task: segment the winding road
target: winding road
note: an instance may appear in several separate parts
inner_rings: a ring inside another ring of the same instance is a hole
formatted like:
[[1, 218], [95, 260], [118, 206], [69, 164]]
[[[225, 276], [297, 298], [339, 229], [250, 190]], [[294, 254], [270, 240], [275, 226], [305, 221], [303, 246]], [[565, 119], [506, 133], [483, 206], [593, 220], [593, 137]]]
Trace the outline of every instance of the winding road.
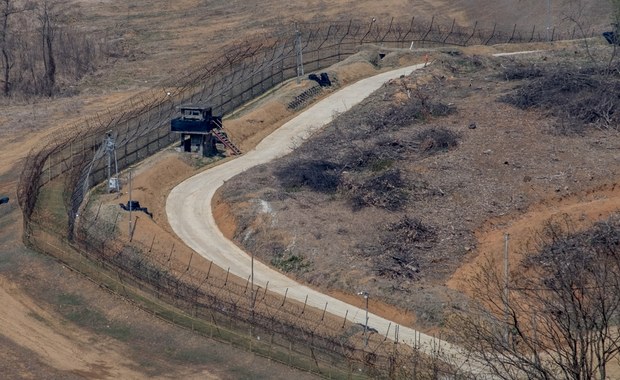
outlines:
[[[242, 278], [249, 278], [251, 270], [251, 257], [231, 241], [226, 238], [217, 226], [212, 212], [211, 201], [217, 189], [227, 180], [254, 166], [268, 162], [291, 152], [295, 141], [312, 133], [331, 121], [334, 115], [344, 111], [361, 101], [389, 80], [404, 75], [408, 75], [415, 70], [422, 68], [425, 64], [419, 64], [379, 74], [359, 81], [323, 99], [288, 122], [266, 138], [254, 149], [244, 155], [191, 177], [174, 188], [169, 195], [166, 204], [166, 211], [169, 223], [177, 235], [190, 247], [204, 257], [222, 268], [230, 268], [230, 272]], [[301, 302], [307, 299], [307, 305], [320, 309], [327, 307], [327, 311], [342, 318], [348, 311], [348, 321], [365, 324], [365, 310], [359, 308], [317, 291], [301, 284], [258, 261], [254, 261], [254, 284], [265, 288], [267, 282], [270, 291], [282, 294]], [[461, 365], [467, 366], [467, 356], [456, 346], [400, 325], [398, 337], [401, 343], [413, 345], [415, 341], [423, 352], [431, 353], [440, 345], [443, 353], [449, 355]], [[393, 334], [396, 323], [374, 314], [368, 314], [368, 325], [383, 335]]]

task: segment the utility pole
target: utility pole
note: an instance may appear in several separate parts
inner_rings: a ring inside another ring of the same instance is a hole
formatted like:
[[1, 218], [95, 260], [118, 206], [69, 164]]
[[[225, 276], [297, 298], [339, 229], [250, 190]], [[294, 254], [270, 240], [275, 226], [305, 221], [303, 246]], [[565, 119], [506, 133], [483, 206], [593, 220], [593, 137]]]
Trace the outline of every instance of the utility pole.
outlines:
[[132, 172], [130, 169], [129, 174], [129, 192], [128, 190], [129, 198], [128, 204], [129, 212], [129, 222], [128, 226], [129, 230], [128, 229], [130, 241], [131, 240], [132, 228], [132, 205], [133, 207], [132, 200]]
[[251, 298], [251, 302], [252, 318], [254, 315], [255, 300], [254, 293], [254, 250], [251, 250]]
[[295, 47], [296, 55], [297, 77], [297, 84], [300, 84], [301, 78], [304, 74], [303, 61], [302, 46], [301, 33], [298, 28], [298, 24], [295, 22], [294, 26], [295, 30]]
[[[118, 168], [115, 145], [115, 140], [111, 131], [106, 134], [106, 137], [104, 143], [104, 148], [107, 155], [107, 178], [108, 182], [107, 184], [108, 192], [119, 192], [120, 188], [118, 180]], [[114, 165], [114, 170], [112, 169], [112, 165]], [[114, 174], [114, 177], [111, 175]]]
[[509, 341], [509, 313], [510, 315], [509, 306], [509, 259], [508, 255], [509, 239], [509, 234], [505, 232], [504, 237], [504, 297], [505, 319], [505, 335], [506, 343], [510, 342]]
[[369, 319], [368, 315], [369, 311], [369, 294], [367, 291], [363, 291], [358, 293], [358, 295], [362, 295], [364, 297], [365, 301], [365, 320], [364, 329], [365, 347], [369, 346], [368, 345], [368, 323]]
[[547, 0], [547, 10], [546, 29], [546, 37], [547, 41], [550, 41], [551, 39], [551, 0]]

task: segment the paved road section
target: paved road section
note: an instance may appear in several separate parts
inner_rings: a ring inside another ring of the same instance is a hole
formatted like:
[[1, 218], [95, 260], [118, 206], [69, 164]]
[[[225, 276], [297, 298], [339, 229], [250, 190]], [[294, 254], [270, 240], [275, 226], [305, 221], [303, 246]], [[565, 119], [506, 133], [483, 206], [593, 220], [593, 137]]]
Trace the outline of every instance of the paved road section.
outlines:
[[[246, 280], [251, 275], [251, 257], [223, 235], [217, 226], [212, 213], [211, 201], [217, 189], [227, 180], [254, 166], [268, 162], [291, 152], [295, 142], [319, 129], [331, 121], [335, 114], [343, 112], [364, 99], [390, 79], [398, 78], [424, 66], [420, 64], [379, 74], [355, 83], [335, 93], [315, 104], [268, 136], [253, 150], [235, 159], [191, 177], [174, 188], [168, 196], [166, 208], [169, 223], [178, 236], [190, 247], [204, 257], [224, 269], [230, 268], [230, 272]], [[348, 310], [348, 321], [365, 324], [365, 310], [351, 305], [300, 284], [277, 271], [255, 260], [254, 265], [254, 284], [264, 289], [267, 283], [270, 291], [282, 294], [287, 293], [287, 297], [303, 302], [307, 299], [308, 305], [322, 310], [327, 305], [327, 311], [342, 318]], [[461, 354], [457, 347], [406, 327], [400, 326], [398, 335], [401, 343], [412, 345], [414, 341], [419, 341], [423, 351], [430, 353], [440, 345], [444, 353], [457, 356], [459, 362], [465, 361], [465, 355]], [[368, 325], [383, 335], [394, 336], [395, 323], [374, 314], [369, 314]]]

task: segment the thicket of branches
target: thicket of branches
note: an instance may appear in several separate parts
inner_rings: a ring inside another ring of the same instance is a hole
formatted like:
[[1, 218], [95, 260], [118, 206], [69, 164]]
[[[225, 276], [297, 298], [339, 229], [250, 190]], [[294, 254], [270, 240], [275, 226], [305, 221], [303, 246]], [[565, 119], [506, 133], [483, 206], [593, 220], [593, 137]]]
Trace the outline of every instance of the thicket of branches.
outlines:
[[558, 119], [557, 126], [561, 132], [572, 133], [581, 133], [590, 128], [613, 129], [617, 130], [620, 122], [620, 77], [618, 63], [601, 68], [593, 64], [583, 68], [564, 66], [541, 67], [534, 65], [513, 66], [506, 68], [503, 75], [507, 80], [527, 80], [511, 93], [503, 96], [500, 100], [522, 109], [538, 108], [548, 111]]
[[26, 96], [51, 96], [69, 92], [71, 86], [88, 73], [92, 72], [107, 53], [105, 40], [71, 26], [66, 22], [71, 11], [66, 4], [52, 0], [0, 0], [0, 92], [3, 97]]
[[399, 220], [384, 227], [381, 240], [378, 245], [370, 247], [364, 247], [363, 252], [372, 258], [374, 271], [379, 275], [394, 279], [405, 278], [413, 279], [418, 277], [422, 263], [420, 252], [433, 247], [436, 242], [436, 233], [434, 228], [425, 224], [420, 220], [409, 215], [405, 215]]
[[616, 215], [584, 232], [574, 232], [570, 222], [566, 220], [549, 222], [525, 255], [522, 266], [511, 271], [507, 288], [500, 264], [488, 262], [473, 281], [475, 304], [454, 320], [455, 331], [466, 348], [476, 353], [477, 357], [501, 379], [608, 379], [608, 365], [618, 360], [620, 349], [620, 216]]
[[297, 191], [306, 190], [325, 193], [338, 193], [350, 201], [351, 207], [355, 210], [366, 207], [375, 207], [393, 211], [403, 210], [409, 199], [431, 194], [423, 182], [409, 179], [398, 167], [398, 162], [409, 159], [412, 154], [434, 154], [453, 148], [458, 144], [459, 135], [444, 128], [432, 128], [420, 131], [413, 131], [407, 135], [397, 133], [430, 117], [447, 115], [455, 111], [453, 107], [444, 104], [433, 99], [433, 88], [419, 88], [404, 104], [378, 107], [371, 104], [363, 104], [358, 107], [359, 112], [348, 118], [338, 118], [320, 135], [306, 142], [298, 150], [299, 154], [294, 159], [278, 164], [275, 173], [285, 191]]

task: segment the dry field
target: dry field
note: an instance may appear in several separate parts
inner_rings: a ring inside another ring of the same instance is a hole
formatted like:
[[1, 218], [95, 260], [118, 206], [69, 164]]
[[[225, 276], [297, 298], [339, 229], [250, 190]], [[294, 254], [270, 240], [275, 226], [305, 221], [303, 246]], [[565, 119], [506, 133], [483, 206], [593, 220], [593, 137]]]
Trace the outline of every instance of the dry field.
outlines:
[[[247, 354], [237, 352], [163, 323], [128, 305], [51, 260], [31, 251], [21, 243], [21, 218], [15, 195], [22, 160], [30, 150], [57, 130], [87, 116], [112, 109], [140, 91], [171, 84], [169, 79], [184, 73], [194, 65], [209, 59], [222, 44], [242, 38], [243, 33], [268, 33], [274, 25], [290, 26], [293, 19], [382, 18], [403, 15], [429, 18], [434, 15], [443, 20], [456, 19], [464, 25], [479, 21], [481, 26], [506, 25], [508, 30], [515, 22], [528, 28], [545, 24], [544, 6], [535, 1], [521, 1], [517, 10], [507, 1], [390, 1], [264, 1], [260, 2], [222, 1], [82, 1], [76, 1], [70, 20], [85, 31], [109, 31], [109, 38], [119, 42], [123, 54], [101, 63], [96, 71], [75, 84], [76, 96], [47, 99], [2, 99], [0, 121], [0, 194], [11, 197], [10, 205], [0, 205], [0, 339], [0, 369], [5, 378], [135, 378], [150, 377], [173, 378], [285, 378], [306, 376]], [[584, 201], [604, 195], [617, 196], [603, 165], [588, 165], [594, 168], [593, 179], [577, 177], [582, 182], [590, 181], [588, 186], [575, 185], [563, 176], [549, 183], [542, 181], [527, 185], [533, 187], [526, 204], [533, 220], [558, 207], [581, 207]], [[498, 112], [489, 107], [481, 111], [475, 106], [484, 100], [486, 89], [470, 94], [472, 103], [450, 119], [442, 120], [442, 124], [454, 129], [464, 128], [463, 119], [479, 122], [480, 129], [463, 131], [472, 137], [470, 168], [480, 165], [498, 166], [505, 171], [518, 161], [514, 156], [479, 155], [481, 131], [492, 130], [499, 144], [513, 145], [499, 139], [518, 127], [508, 124], [500, 131], [489, 127]], [[513, 220], [501, 206], [492, 205], [492, 218], [477, 217], [467, 223], [480, 252], [496, 243], [494, 226]], [[582, 15], [595, 27], [606, 25], [601, 1], [588, 4]], [[196, 169], [172, 157], [172, 168], [188, 166], [187, 172], [170, 169], [179, 175], [168, 178], [167, 187]], [[554, 3], [553, 22], [559, 25], [567, 14], [573, 15], [577, 12]], [[162, 203], [165, 195], [160, 183], [150, 182], [151, 190]], [[570, 151], [555, 152], [564, 164], [571, 162]], [[525, 133], [513, 132], [526, 143], [538, 141]], [[440, 282], [447, 282], [453, 270], [443, 273]], [[519, 113], [509, 120], [533, 118]], [[460, 197], [476, 192], [476, 188], [463, 191]], [[456, 171], [457, 163], [438, 163], [433, 165], [450, 165]], [[492, 184], [501, 190], [502, 177]], [[497, 202], [515, 201], [499, 197]], [[501, 145], [491, 150], [504, 152]], [[610, 208], [602, 206], [601, 215]], [[246, 146], [255, 144], [250, 138]]]

